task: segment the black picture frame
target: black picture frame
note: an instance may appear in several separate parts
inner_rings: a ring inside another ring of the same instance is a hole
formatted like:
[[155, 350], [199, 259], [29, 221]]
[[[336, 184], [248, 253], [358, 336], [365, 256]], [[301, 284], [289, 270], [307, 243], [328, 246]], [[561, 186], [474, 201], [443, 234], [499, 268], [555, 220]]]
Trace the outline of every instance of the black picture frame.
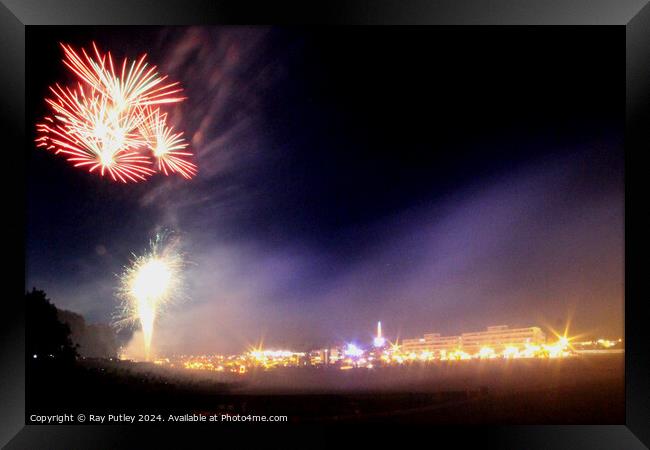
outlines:
[[[624, 425], [592, 426], [506, 426], [481, 428], [481, 432], [436, 430], [436, 436], [449, 435], [460, 441], [477, 440], [484, 446], [497, 445], [502, 448], [600, 448], [604, 449], [647, 448], [650, 444], [650, 377], [646, 339], [643, 279], [640, 260], [643, 250], [637, 242], [641, 234], [640, 214], [644, 207], [643, 184], [647, 184], [641, 157], [650, 147], [650, 10], [647, 0], [494, 0], [490, 1], [472, 0], [276, 1], [250, 0], [229, 1], [209, 0], [105, 0], [101, 2], [84, 0], [0, 0], [0, 87], [2, 126], [9, 167], [4, 192], [5, 205], [18, 213], [7, 214], [9, 286], [4, 302], [9, 309], [2, 332], [0, 359], [0, 411], [0, 443], [8, 448], [120, 448], [142, 432], [170, 444], [174, 438], [185, 441], [188, 436], [212, 435], [226, 431], [200, 425], [159, 428], [150, 427], [25, 425], [24, 312], [21, 300], [24, 293], [24, 258], [25, 166], [24, 162], [25, 134], [25, 27], [35, 25], [134, 25], [257, 24], [464, 25], [473, 26], [496, 25], [604, 25], [624, 28], [626, 33], [625, 56], [626, 61], [625, 212], [625, 265], [626, 419]], [[249, 426], [244, 433], [255, 434]], [[431, 432], [420, 428], [416, 434]]]

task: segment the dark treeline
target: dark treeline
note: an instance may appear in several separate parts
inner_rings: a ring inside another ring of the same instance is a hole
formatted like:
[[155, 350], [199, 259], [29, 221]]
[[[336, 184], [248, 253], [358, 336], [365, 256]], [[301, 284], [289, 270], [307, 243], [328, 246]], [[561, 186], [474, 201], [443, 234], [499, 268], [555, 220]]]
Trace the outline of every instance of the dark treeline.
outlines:
[[25, 295], [26, 307], [26, 318], [27, 354], [32, 359], [43, 358], [70, 360], [76, 357], [112, 358], [117, 357], [120, 345], [116, 331], [108, 324], [88, 324], [83, 316], [75, 312], [58, 309], [42, 290], [33, 289]]
[[[90, 411], [100, 414], [184, 414], [188, 413], [286, 415], [294, 422], [466, 424], [596, 424], [622, 423], [625, 417], [623, 358], [620, 354], [587, 359], [518, 361], [469, 361], [465, 364], [439, 364], [428, 367], [400, 367], [350, 373], [314, 368], [291, 368], [248, 373], [248, 378], [222, 377], [161, 367], [154, 364], [107, 359], [116, 353], [118, 339], [107, 326], [87, 325], [82, 315], [56, 309], [43, 291], [33, 290], [26, 294], [28, 363], [26, 373], [26, 423], [31, 414], [83, 413]], [[79, 358], [85, 354], [96, 357]]]
[[58, 310], [58, 317], [59, 321], [67, 325], [70, 331], [70, 338], [73, 343], [77, 345], [77, 350], [80, 356], [87, 357], [95, 357], [106, 358], [117, 357], [119, 348], [116, 334], [114, 330], [110, 325], [104, 324], [87, 324], [83, 316], [73, 312], [65, 310]]

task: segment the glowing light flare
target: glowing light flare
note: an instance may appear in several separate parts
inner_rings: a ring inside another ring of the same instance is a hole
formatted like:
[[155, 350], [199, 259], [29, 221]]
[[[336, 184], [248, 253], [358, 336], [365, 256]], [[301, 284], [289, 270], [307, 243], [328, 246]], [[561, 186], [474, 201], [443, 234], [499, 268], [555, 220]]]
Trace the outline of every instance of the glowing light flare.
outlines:
[[[605, 348], [609, 348], [614, 346], [615, 344], [616, 346], [616, 342], [609, 340], [600, 338], [600, 339], [597, 340], [597, 343], [601, 346]], [[620, 343], [620, 338], [619, 341]]]
[[260, 347], [250, 349], [244, 356], [245, 363], [255, 366], [262, 367], [265, 369], [269, 369], [281, 366], [285, 367], [290, 366], [295, 366], [299, 364], [302, 358], [304, 358], [306, 354], [303, 352], [295, 352], [287, 350], [277, 350], [263, 349]]
[[515, 346], [506, 346], [501, 355], [505, 358], [515, 358], [519, 357], [519, 348]]
[[181, 297], [183, 258], [178, 249], [178, 239], [172, 239], [166, 234], [158, 234], [150, 245], [150, 249], [141, 256], [134, 257], [130, 265], [126, 267], [121, 278], [121, 284], [120, 295], [122, 299], [122, 310], [115, 325], [121, 325], [136, 322], [140, 324], [143, 335], [145, 359], [149, 360], [151, 353], [153, 335], [156, 320], [164, 309], [173, 300]]
[[169, 286], [173, 274], [165, 261], [155, 257], [152, 258], [143, 263], [136, 272], [131, 287], [131, 293], [137, 301], [137, 313], [141, 324], [145, 342], [145, 354], [148, 356], [150, 352], [154, 323], [156, 316], [158, 302], [163, 298]]
[[143, 264], [138, 270], [133, 280], [131, 290], [133, 295], [139, 298], [158, 298], [165, 294], [171, 280], [172, 272], [165, 261], [163, 259], [152, 257]]
[[345, 355], [353, 357], [360, 357], [365, 352], [355, 344], [353, 343], [348, 343], [345, 350]]
[[[394, 362], [399, 360], [408, 362], [418, 360], [424, 362], [437, 360], [442, 361], [454, 361], [470, 359], [495, 359], [500, 358], [505, 359], [528, 358], [563, 358], [575, 355], [575, 351], [570, 344], [575, 337], [559, 336], [557, 340], [549, 343], [526, 343], [522, 346], [511, 344], [496, 347], [484, 346], [475, 351], [470, 352], [462, 347], [454, 349], [449, 348], [436, 350], [427, 347], [415, 351], [402, 348], [395, 344], [391, 344], [384, 352], [389, 362]], [[614, 345], [614, 341], [603, 340], [599, 342], [592, 342], [601, 346]]]
[[494, 349], [490, 347], [482, 347], [476, 355], [479, 359], [491, 359], [497, 357], [496, 353]]
[[375, 348], [380, 348], [384, 346], [386, 342], [385, 338], [382, 337], [382, 332], [381, 323], [379, 320], [377, 323], [377, 333], [373, 340], [373, 344]]
[[473, 357], [469, 354], [459, 349], [457, 349], [457, 350], [449, 352], [448, 352], [446, 356], [447, 360], [457, 360], [455, 361], [464, 360], [468, 360], [472, 358]]

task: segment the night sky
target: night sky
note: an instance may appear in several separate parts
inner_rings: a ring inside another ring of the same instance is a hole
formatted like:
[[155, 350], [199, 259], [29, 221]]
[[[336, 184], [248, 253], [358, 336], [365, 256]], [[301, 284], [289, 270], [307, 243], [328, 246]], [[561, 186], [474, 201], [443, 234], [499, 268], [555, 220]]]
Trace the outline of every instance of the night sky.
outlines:
[[380, 319], [387, 337], [415, 337], [424, 332], [458, 333], [500, 324], [562, 328], [571, 317], [571, 332], [619, 337], [623, 329], [623, 259], [624, 225], [623, 145], [625, 87], [624, 30], [616, 28], [373, 27], [260, 28], [27, 27], [28, 120], [33, 124], [47, 112], [43, 99], [51, 83], [71, 81], [62, 64], [58, 41], [89, 47], [92, 41], [119, 58], [148, 52], [150, 61], [183, 85], [188, 100], [172, 108], [171, 121], [185, 132], [197, 157], [199, 175], [193, 180], [158, 175], [144, 183], [123, 185], [74, 168], [62, 158], [30, 145], [28, 155], [27, 287], [43, 288], [57, 306], [81, 313], [91, 322], [109, 322], [116, 307], [117, 276], [133, 252], [141, 252], [157, 229], [172, 228], [180, 232], [189, 259], [187, 296], [160, 320], [154, 339], [164, 352], [237, 351], [262, 339], [269, 345], [301, 349], [345, 339], [367, 340]]

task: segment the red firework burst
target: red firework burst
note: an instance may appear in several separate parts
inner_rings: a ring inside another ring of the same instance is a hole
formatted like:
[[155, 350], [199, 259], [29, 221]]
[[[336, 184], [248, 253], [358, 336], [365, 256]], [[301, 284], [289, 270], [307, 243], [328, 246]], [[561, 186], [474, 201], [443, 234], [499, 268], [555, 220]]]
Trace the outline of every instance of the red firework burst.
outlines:
[[175, 133], [173, 128], [167, 125], [166, 121], [167, 117], [166, 113], [161, 113], [157, 107], [154, 111], [148, 110], [142, 114], [145, 118], [141, 127], [141, 132], [157, 161], [158, 169], [162, 171], [166, 176], [172, 173], [177, 173], [188, 179], [192, 178], [197, 172], [197, 166], [189, 160], [193, 153], [184, 150], [188, 147], [188, 143], [183, 139], [183, 132]]
[[197, 174], [197, 166], [187, 159], [193, 155], [186, 149], [188, 145], [182, 138], [182, 133], [176, 133], [166, 124], [167, 114], [161, 113], [159, 105], [178, 102], [185, 98], [176, 95], [182, 90], [177, 83], [165, 83], [166, 76], [159, 76], [155, 66], [150, 66], [145, 62], [146, 54], [131, 63], [125, 58], [117, 72], [110, 53], [101, 54], [93, 42], [94, 58], [90, 56], [82, 49], [81, 56], [69, 46], [62, 44], [64, 55], [64, 63], [79, 79], [75, 88], [57, 86], [49, 88], [54, 97], [45, 99], [53, 114], [37, 124], [37, 146], [62, 154], [76, 167], [82, 167], [102, 175], [108, 174], [115, 181], [130, 182], [141, 181], [156, 172], [152, 166], [152, 154], [156, 158], [158, 170], [166, 175], [177, 173], [188, 179]]

